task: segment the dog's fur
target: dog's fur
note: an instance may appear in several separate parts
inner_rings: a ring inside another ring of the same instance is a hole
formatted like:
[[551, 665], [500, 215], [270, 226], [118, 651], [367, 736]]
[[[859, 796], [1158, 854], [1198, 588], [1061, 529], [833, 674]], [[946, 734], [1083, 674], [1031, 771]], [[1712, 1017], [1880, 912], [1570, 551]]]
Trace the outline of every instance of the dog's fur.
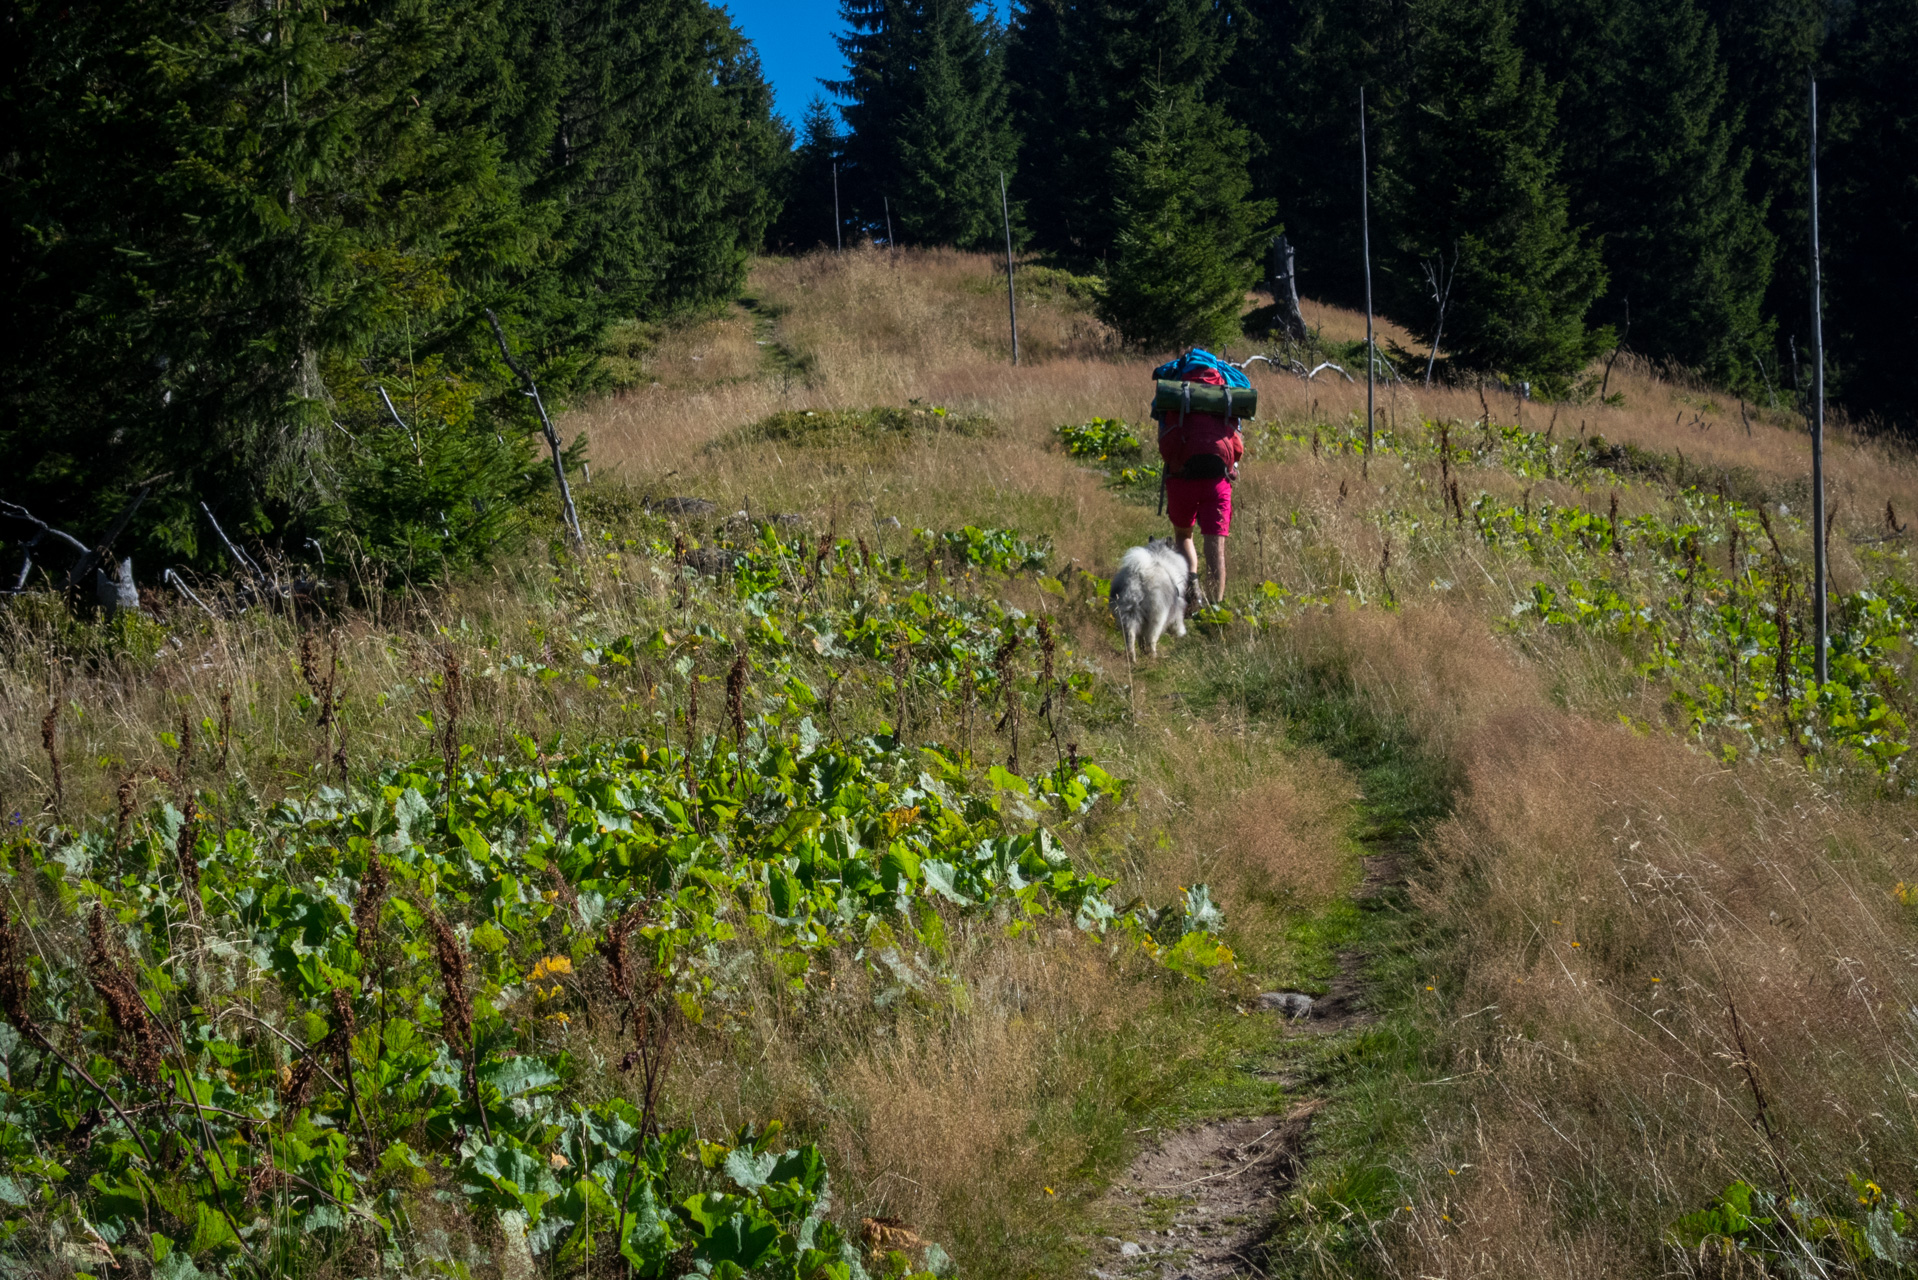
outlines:
[[1155, 656], [1158, 639], [1169, 628], [1180, 638], [1186, 634], [1183, 618], [1191, 569], [1170, 538], [1152, 539], [1144, 546], [1131, 548], [1124, 555], [1112, 581], [1109, 604], [1125, 638], [1129, 661], [1135, 661], [1141, 640], [1147, 654]]

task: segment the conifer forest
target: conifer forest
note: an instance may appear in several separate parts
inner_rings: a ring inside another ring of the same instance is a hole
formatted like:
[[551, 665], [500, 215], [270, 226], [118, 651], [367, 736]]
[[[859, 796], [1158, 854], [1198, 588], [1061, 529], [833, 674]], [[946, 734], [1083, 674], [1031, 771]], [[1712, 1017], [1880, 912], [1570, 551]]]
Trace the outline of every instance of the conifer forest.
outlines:
[[[768, 74], [750, 8], [689, 0], [5, 0], [0, 16], [0, 1100], [0, 1280], [628, 1280], [1865, 1278], [1918, 1276], [1918, 530], [1918, 0], [834, 0], [835, 67], [796, 98]], [[1205, 575], [1164, 542], [1175, 495], [1153, 367], [1200, 346], [1227, 388], [1157, 383], [1160, 396], [1216, 395], [1240, 459], [1211, 485]]]

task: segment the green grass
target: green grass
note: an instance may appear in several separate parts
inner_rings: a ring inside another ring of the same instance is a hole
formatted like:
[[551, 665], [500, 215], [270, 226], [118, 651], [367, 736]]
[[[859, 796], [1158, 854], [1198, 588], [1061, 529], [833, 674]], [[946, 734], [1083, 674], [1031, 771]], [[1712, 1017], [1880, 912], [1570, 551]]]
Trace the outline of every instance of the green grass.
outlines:
[[[1364, 1275], [1380, 1270], [1374, 1230], [1388, 1227], [1401, 1202], [1393, 1161], [1410, 1150], [1421, 1120], [1415, 1082], [1442, 1074], [1435, 1032], [1418, 998], [1444, 953], [1431, 921], [1413, 908], [1401, 884], [1337, 904], [1292, 923], [1306, 986], [1321, 988], [1338, 971], [1342, 955], [1353, 954], [1364, 985], [1362, 1005], [1373, 1019], [1354, 1030], [1320, 1039], [1291, 1038], [1280, 1045], [1270, 1065], [1331, 1102], [1316, 1118], [1308, 1159], [1266, 1246], [1262, 1264], [1270, 1275]], [[1192, 698], [1196, 707], [1214, 709], [1237, 703], [1250, 718], [1280, 722], [1292, 741], [1319, 749], [1351, 770], [1362, 791], [1350, 814], [1349, 838], [1364, 853], [1393, 857], [1401, 875], [1416, 874], [1422, 858], [1421, 837], [1450, 811], [1455, 780], [1404, 724], [1378, 711], [1346, 671], [1334, 665], [1306, 665], [1285, 651], [1280, 640], [1265, 638], [1251, 650], [1214, 663]]]

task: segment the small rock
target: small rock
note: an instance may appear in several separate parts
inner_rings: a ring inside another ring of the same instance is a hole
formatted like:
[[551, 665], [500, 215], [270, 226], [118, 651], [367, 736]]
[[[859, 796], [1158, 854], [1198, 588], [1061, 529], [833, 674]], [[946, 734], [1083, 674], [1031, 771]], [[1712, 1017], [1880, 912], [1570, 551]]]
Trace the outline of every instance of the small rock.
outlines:
[[1293, 1020], [1309, 1017], [1315, 1004], [1314, 998], [1302, 992], [1281, 991], [1262, 993], [1259, 998], [1260, 1007], [1264, 1010], [1278, 1012]]
[[649, 509], [662, 514], [684, 516], [704, 516], [712, 514], [716, 511], [716, 504], [709, 500], [685, 496], [673, 496], [653, 500], [648, 505]]
[[731, 571], [743, 557], [739, 552], [715, 548], [702, 547], [688, 552], [685, 563], [701, 575], [717, 577]]
[[1120, 1245], [1120, 1256], [1131, 1257], [1140, 1256], [1145, 1252], [1144, 1248], [1136, 1242], [1126, 1241]]

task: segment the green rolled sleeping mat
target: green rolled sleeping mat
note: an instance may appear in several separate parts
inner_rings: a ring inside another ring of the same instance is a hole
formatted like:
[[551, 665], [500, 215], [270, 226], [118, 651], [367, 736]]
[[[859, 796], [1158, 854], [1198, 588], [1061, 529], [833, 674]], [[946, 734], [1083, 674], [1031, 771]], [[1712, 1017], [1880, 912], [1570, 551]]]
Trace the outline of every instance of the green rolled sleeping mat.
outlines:
[[[1258, 394], [1256, 388], [1234, 388], [1169, 380], [1157, 380], [1152, 409], [1153, 415], [1176, 414], [1182, 409], [1188, 412], [1211, 414], [1231, 418], [1256, 418]], [[1184, 397], [1189, 392], [1189, 401]]]

